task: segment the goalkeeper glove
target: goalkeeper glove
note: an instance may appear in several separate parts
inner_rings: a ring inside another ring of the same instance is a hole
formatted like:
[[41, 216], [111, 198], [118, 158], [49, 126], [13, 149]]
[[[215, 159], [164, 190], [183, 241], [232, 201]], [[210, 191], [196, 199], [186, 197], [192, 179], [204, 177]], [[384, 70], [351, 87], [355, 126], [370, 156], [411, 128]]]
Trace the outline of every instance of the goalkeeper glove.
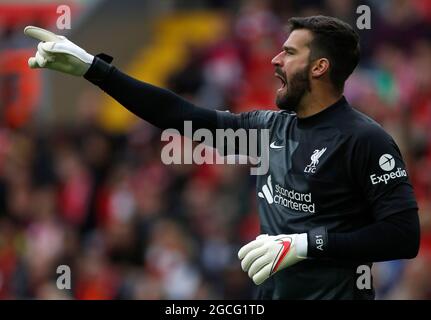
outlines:
[[83, 76], [89, 69], [95, 57], [84, 50], [67, 39], [66, 37], [57, 35], [47, 30], [32, 26], [27, 26], [24, 30], [24, 34], [42, 42], [38, 43], [38, 49], [34, 57], [29, 58], [28, 63], [31, 68], [46, 68], [77, 76]]
[[271, 236], [266, 234], [258, 236], [257, 238], [244, 246], [238, 251], [238, 256], [241, 261], [242, 269], [246, 272], [256, 285], [259, 285], [275, 273], [287, 267], [294, 265], [307, 257], [307, 233], [295, 234]]

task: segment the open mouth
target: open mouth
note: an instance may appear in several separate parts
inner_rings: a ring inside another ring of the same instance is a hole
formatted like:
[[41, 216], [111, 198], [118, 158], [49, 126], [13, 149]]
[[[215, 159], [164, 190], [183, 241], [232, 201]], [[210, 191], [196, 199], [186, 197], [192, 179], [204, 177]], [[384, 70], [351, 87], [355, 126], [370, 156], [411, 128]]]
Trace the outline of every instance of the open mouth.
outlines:
[[279, 91], [280, 89], [284, 89], [286, 86], [286, 80], [283, 78], [285, 77], [283, 77], [277, 73], [275, 73], [275, 77], [276, 77], [281, 80], [282, 84], [280, 88], [279, 87]]

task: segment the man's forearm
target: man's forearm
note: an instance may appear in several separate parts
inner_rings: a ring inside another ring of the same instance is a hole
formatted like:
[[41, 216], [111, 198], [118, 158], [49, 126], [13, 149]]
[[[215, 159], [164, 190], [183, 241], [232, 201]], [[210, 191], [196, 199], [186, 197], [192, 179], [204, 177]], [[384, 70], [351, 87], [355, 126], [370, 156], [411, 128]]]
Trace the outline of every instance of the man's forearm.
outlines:
[[414, 258], [418, 253], [420, 237], [419, 222], [417, 210], [412, 210], [392, 215], [381, 221], [376, 222], [371, 225], [350, 233], [332, 233], [330, 232], [326, 235], [320, 234], [323, 232], [309, 233], [308, 242], [308, 257], [313, 258], [329, 258], [334, 260], [375, 262], [399, 259], [407, 259]]
[[[154, 86], [144, 82], [139, 81], [125, 74], [100, 58], [96, 56], [90, 68], [84, 76], [88, 80], [99, 87], [130, 111], [139, 117], [162, 129], [174, 128], [182, 132], [184, 121], [193, 121], [193, 129], [206, 128], [212, 130], [216, 129], [217, 125], [217, 115], [216, 111], [197, 107], [188, 101], [168, 90]], [[110, 61], [104, 55], [103, 59]]]

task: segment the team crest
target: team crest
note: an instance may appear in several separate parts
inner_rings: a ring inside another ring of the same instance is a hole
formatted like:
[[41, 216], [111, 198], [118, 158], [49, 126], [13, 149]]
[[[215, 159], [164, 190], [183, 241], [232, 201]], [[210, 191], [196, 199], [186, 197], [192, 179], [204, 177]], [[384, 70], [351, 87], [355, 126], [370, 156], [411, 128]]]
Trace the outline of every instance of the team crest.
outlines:
[[311, 159], [311, 163], [309, 165], [308, 164], [304, 170], [305, 173], [315, 173], [316, 168], [319, 163], [319, 161], [320, 157], [324, 154], [327, 149], [326, 147], [319, 150], [319, 149], [314, 150], [313, 153], [310, 158]]

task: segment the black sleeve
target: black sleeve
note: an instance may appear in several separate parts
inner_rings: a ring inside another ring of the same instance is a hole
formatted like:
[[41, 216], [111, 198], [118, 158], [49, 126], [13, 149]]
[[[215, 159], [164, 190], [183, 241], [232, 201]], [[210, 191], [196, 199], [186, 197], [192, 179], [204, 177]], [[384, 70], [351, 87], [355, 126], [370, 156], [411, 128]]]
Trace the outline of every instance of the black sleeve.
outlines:
[[193, 121], [193, 125], [194, 129], [205, 128], [211, 130], [217, 129], [217, 112], [213, 110], [198, 107], [172, 92], [137, 80], [125, 74], [104, 60], [110, 61], [110, 59], [100, 55], [96, 56], [90, 68], [84, 76], [88, 80], [99, 87], [130, 111], [139, 117], [162, 129], [172, 128], [183, 132], [184, 121]]
[[[84, 78], [96, 85], [137, 116], [162, 129], [175, 129], [184, 135], [184, 121], [192, 121], [192, 133], [201, 128], [211, 130], [214, 134], [216, 129], [230, 129], [234, 130], [241, 129], [261, 129], [268, 128], [275, 113], [274, 111], [255, 111], [236, 114], [223, 111], [217, 111], [198, 107], [186, 100], [171, 91], [151, 85], [147, 83], [139, 81], [125, 74], [110, 64], [112, 58], [103, 54], [96, 56], [90, 68], [84, 76]], [[227, 154], [225, 150], [218, 150], [223, 155]]]
[[418, 208], [415, 198], [413, 188], [409, 180], [408, 173], [401, 153], [394, 139], [378, 125], [368, 125], [365, 130], [361, 130], [353, 140], [351, 144], [351, 156], [348, 164], [351, 168], [352, 182], [356, 189], [355, 191], [361, 196], [369, 208], [374, 220], [381, 220], [393, 214]]
[[326, 233], [325, 228], [318, 228], [313, 230], [308, 233], [308, 256], [312, 258], [328, 258], [343, 261], [358, 261], [375, 262], [400, 259], [409, 259], [414, 258], [417, 254], [419, 249], [420, 235], [420, 231], [418, 214], [416, 208], [411, 210], [391, 215], [385, 218], [359, 230], [348, 233]]

